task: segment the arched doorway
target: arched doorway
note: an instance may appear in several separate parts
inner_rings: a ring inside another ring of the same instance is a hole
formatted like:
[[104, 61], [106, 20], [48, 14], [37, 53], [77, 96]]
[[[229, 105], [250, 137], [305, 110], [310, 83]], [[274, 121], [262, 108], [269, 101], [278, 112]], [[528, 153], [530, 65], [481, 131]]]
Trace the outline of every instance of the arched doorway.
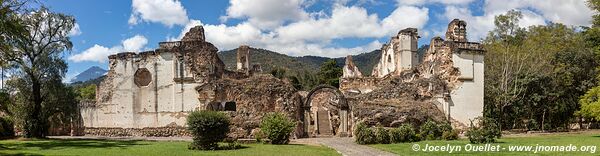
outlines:
[[349, 128], [348, 112], [349, 108], [346, 100], [343, 94], [335, 87], [327, 85], [319, 85], [310, 91], [307, 95], [306, 101], [304, 103], [304, 110], [303, 119], [305, 124], [304, 128], [307, 133], [308, 137], [317, 137], [340, 136], [349, 136]]

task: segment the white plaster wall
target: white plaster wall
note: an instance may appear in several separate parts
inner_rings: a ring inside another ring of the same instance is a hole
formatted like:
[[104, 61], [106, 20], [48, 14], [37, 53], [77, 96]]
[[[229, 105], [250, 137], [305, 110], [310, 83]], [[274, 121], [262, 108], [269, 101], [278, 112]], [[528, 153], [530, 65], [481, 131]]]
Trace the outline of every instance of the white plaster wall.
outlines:
[[[132, 128], [155, 127], [162, 127], [175, 124], [181, 126], [185, 125], [187, 113], [201, 106], [197, 98], [198, 94], [194, 88], [199, 84], [193, 83], [176, 83], [173, 79], [176, 75], [175, 69], [176, 62], [172, 53], [161, 53], [158, 55], [150, 56], [143, 60], [136, 58], [124, 60], [110, 60], [116, 62], [116, 66], [113, 69], [115, 74], [112, 83], [114, 88], [111, 99], [106, 103], [99, 103], [96, 108], [81, 109], [85, 127], [111, 127]], [[144, 86], [138, 87], [134, 82], [134, 73], [140, 68], [147, 68], [152, 75], [152, 80], [148, 86]], [[98, 88], [101, 89], [111, 89], [109, 88]], [[187, 73], [185, 75], [192, 75]]]
[[[451, 117], [463, 123], [468, 125], [472, 119], [483, 115], [484, 97], [484, 54], [475, 54], [471, 55], [473, 59], [472, 61], [459, 56], [459, 54], [454, 53], [453, 58], [454, 66], [456, 67], [463, 66], [460, 67], [461, 73], [465, 70], [469, 68], [465, 66], [469, 63], [467, 62], [472, 62], [473, 75], [473, 79], [459, 79], [463, 83], [451, 92], [450, 110], [449, 111]], [[467, 54], [462, 56], [468, 56]]]
[[[380, 77], [382, 77], [391, 73], [394, 71], [395, 71], [396, 66], [395, 62], [396, 58], [394, 51], [395, 44], [391, 43], [388, 47], [385, 52], [385, 56], [386, 57], [382, 56], [381, 62], [383, 66], [379, 66], [383, 69], [380, 72]], [[390, 59], [392, 61], [387, 61]]]

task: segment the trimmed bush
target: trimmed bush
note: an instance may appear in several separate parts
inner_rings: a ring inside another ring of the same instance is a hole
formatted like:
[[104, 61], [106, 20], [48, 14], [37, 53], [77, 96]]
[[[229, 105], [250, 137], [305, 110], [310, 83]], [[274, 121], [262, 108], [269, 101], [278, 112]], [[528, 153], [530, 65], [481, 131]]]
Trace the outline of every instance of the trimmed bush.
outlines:
[[269, 113], [263, 117], [260, 127], [262, 132], [271, 142], [271, 144], [288, 144], [289, 142], [290, 135], [293, 131], [295, 126], [295, 122], [287, 118], [284, 114], [280, 113]]
[[496, 139], [501, 137], [501, 132], [495, 120], [491, 118], [484, 118], [480, 117], [475, 119], [478, 123], [477, 126], [474, 125], [472, 120], [469, 130], [468, 130], [465, 135], [470, 139], [468, 140], [472, 143], [492, 143], [496, 141]]
[[429, 120], [420, 126], [420, 135], [423, 139], [428, 140], [436, 140], [440, 138], [442, 134], [442, 132], [434, 121], [430, 120]]
[[219, 142], [226, 138], [229, 131], [230, 120], [228, 116], [221, 112], [211, 111], [195, 111], [190, 114], [187, 119], [188, 130], [192, 134], [193, 138], [192, 144], [190, 144], [189, 149], [198, 150], [214, 150], [218, 149], [218, 142]]
[[12, 121], [6, 117], [0, 117], [0, 136], [1, 138], [10, 137], [14, 136], [15, 132], [14, 131], [14, 125]]
[[390, 142], [390, 136], [388, 130], [387, 130], [381, 126], [378, 126], [375, 132], [377, 143], [384, 144], [389, 144]]
[[375, 144], [377, 141], [376, 136], [373, 130], [363, 123], [359, 123], [356, 127], [354, 132], [355, 140], [358, 144]]
[[418, 138], [412, 125], [410, 124], [402, 124], [400, 127], [391, 129], [390, 132], [390, 139], [391, 143], [392, 143], [413, 142], [421, 140]]

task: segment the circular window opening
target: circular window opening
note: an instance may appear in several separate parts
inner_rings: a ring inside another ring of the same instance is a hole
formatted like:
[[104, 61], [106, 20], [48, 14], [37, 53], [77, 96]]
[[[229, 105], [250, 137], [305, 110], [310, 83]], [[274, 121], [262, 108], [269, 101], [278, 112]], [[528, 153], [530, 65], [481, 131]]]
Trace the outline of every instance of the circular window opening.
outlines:
[[150, 72], [145, 68], [139, 68], [135, 73], [134, 83], [138, 86], [148, 86], [149, 84], [152, 80], [152, 76]]

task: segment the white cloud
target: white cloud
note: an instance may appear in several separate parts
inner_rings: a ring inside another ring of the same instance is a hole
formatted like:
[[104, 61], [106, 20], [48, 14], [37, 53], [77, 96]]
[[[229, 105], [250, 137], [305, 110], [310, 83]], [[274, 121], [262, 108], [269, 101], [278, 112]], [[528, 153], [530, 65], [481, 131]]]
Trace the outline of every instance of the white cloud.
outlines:
[[122, 50], [122, 47], [115, 47], [109, 48], [95, 44], [95, 45], [79, 54], [74, 55], [69, 57], [69, 60], [76, 62], [89, 61], [94, 61], [102, 63], [103, 62], [107, 61], [109, 55], [111, 55], [117, 53]]
[[247, 18], [250, 23], [262, 29], [267, 29], [274, 28], [281, 25], [287, 21], [295, 21], [303, 19], [308, 18], [308, 13], [304, 11], [302, 7], [305, 2], [304, 0], [230, 0], [230, 5], [227, 9], [227, 15], [220, 18], [224, 21], [230, 18], [236, 18], [240, 19]]
[[331, 45], [331, 41], [335, 39], [350, 38], [378, 38], [396, 34], [399, 30], [410, 27], [422, 28], [428, 20], [428, 9], [424, 8], [409, 6], [403, 6], [399, 7], [389, 16], [381, 19], [375, 14], [369, 14], [365, 8], [354, 6], [347, 6], [335, 5], [330, 15], [320, 13], [320, 16], [313, 16], [275, 28], [271, 31], [261, 31], [260, 26], [257, 26], [248, 21], [243, 22], [236, 25], [230, 26], [223, 24], [214, 25], [208, 24], [204, 24], [199, 20], [189, 20], [181, 32], [178, 37], [167, 39], [172, 41], [181, 39], [190, 28], [199, 25], [203, 25], [207, 41], [213, 43], [220, 49], [225, 50], [235, 48], [243, 44], [276, 51], [296, 56], [311, 55], [338, 57], [362, 52], [366, 52], [377, 49], [381, 47], [381, 43], [376, 40], [368, 44], [351, 47], [336, 47]]
[[72, 29], [69, 31], [68, 36], [77, 36], [82, 34], [82, 32], [81, 32], [79, 24], [75, 23]]
[[409, 6], [401, 6], [395, 9], [390, 16], [380, 20], [376, 14], [368, 14], [366, 9], [354, 6], [349, 7], [345, 6], [336, 6], [332, 11], [332, 15], [328, 18], [315, 18], [290, 24], [279, 28], [275, 31], [279, 36], [280, 39], [289, 41], [306, 40], [313, 40], [327, 41], [340, 38], [356, 38], [375, 37], [377, 38], [394, 34], [402, 29], [410, 27], [422, 28], [428, 20], [428, 9]]
[[139, 35], [135, 35], [135, 36], [125, 40], [122, 42], [123, 46], [123, 49], [126, 51], [140, 51], [148, 42], [148, 40], [143, 36]]
[[423, 28], [429, 19], [429, 12], [428, 8], [423, 7], [419, 8], [420, 7], [406, 6], [400, 6], [391, 13], [392, 14], [382, 20], [382, 25], [385, 30], [388, 30], [384, 33], [389, 34], [399, 30], [399, 29], [411, 27], [419, 28], [419, 29]]
[[474, 1], [475, 0], [397, 0], [397, 3], [400, 5], [423, 5], [429, 3], [438, 3], [448, 5], [463, 5], [468, 4]]
[[543, 1], [525, 0], [486, 0], [484, 9], [488, 13], [493, 14], [504, 13], [508, 10], [512, 9], [527, 10], [537, 12], [547, 20], [559, 23], [563, 23], [569, 25], [580, 25], [589, 26], [593, 12], [586, 5], [586, 1], [582, 0], [547, 0]]
[[[167, 36], [167, 41], [180, 40], [191, 27], [203, 24], [207, 41], [213, 43], [221, 50], [233, 49], [243, 44], [255, 47], [264, 48], [296, 56], [313, 55], [338, 57], [377, 49], [382, 45], [377, 39], [367, 44], [350, 47], [339, 47], [331, 44], [332, 40], [351, 38], [379, 38], [396, 34], [399, 30], [409, 27], [423, 28], [428, 20], [429, 9], [425, 7], [399, 5], [389, 16], [380, 19], [376, 13], [368, 13], [366, 9], [358, 5], [346, 6], [344, 0], [334, 2], [330, 14], [323, 10], [307, 12], [306, 7], [313, 5], [316, 0], [230, 0], [230, 4], [225, 15], [220, 18], [224, 21], [234, 18], [244, 20], [236, 25], [216, 24], [205, 24], [199, 20], [189, 19], [185, 10], [177, 0], [155, 0], [149, 1], [133, 0], [132, 8], [134, 8], [129, 20], [129, 24], [136, 24], [140, 21], [160, 22], [168, 26], [177, 25], [183, 25], [184, 27], [178, 36], [174, 37]], [[178, 16], [178, 21], [171, 20], [161, 11], [154, 11], [169, 5], [162, 3], [169, 3], [174, 6]], [[83, 60], [91, 59], [76, 59], [83, 58], [83, 54], [72, 59]], [[97, 51], [109, 51], [114, 48], [107, 48], [101, 49]], [[147, 45], [147, 39], [142, 43]], [[141, 43], [142, 40], [135, 40]]]
[[121, 40], [121, 45], [114, 46], [109, 48], [107, 47], [96, 44], [90, 48], [78, 54], [73, 55], [68, 58], [70, 60], [76, 62], [89, 61], [93, 61], [101, 63], [108, 61], [108, 56], [114, 54], [125, 51], [132, 52], [138, 52], [143, 49], [147, 43], [147, 39], [143, 36], [139, 35], [135, 35], [135, 36], [122, 41]]
[[132, 0], [132, 12], [128, 21], [129, 25], [137, 25], [140, 21], [149, 22], [156, 22], [161, 23], [171, 28], [174, 25], [184, 25], [188, 22], [188, 18], [187, 13], [185, 9], [178, 0]]
[[475, 15], [465, 6], [458, 6], [450, 5], [446, 7], [445, 17], [449, 20], [459, 18], [465, 20], [467, 24], [468, 39], [476, 41], [486, 36], [487, 32], [494, 29], [494, 19], [496, 15], [504, 14], [508, 11], [513, 9], [521, 11], [524, 17], [519, 22], [519, 27], [527, 27], [533, 25], [542, 25], [549, 21], [569, 25], [578, 26], [582, 25], [589, 26], [591, 21], [592, 11], [586, 6], [584, 1], [580, 0], [549, 0], [544, 2], [529, 0], [486, 0], [484, 6], [482, 15]]

